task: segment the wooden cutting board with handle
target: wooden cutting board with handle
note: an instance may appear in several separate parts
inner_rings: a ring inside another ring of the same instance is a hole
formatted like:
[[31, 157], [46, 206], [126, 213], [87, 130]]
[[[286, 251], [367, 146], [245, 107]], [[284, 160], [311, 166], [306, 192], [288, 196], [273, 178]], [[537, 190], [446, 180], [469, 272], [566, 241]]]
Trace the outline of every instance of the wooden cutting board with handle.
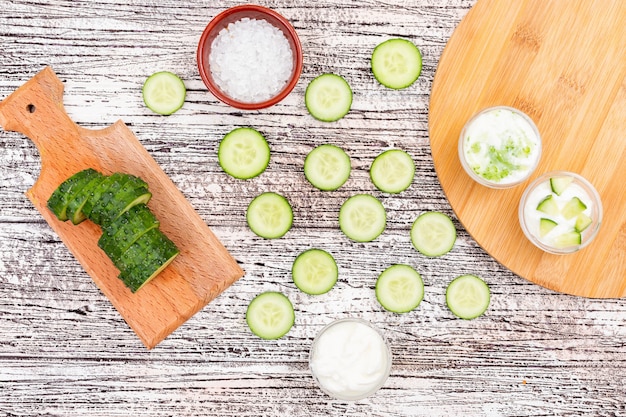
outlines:
[[[497, 260], [517, 274], [545, 287], [568, 294], [598, 298], [626, 297], [626, 3], [622, 0], [479, 0], [456, 29], [444, 50], [433, 83], [429, 114], [429, 128], [432, 156], [443, 189], [460, 221], [476, 241]], [[604, 217], [599, 234], [589, 246], [573, 254], [552, 256], [536, 248], [525, 237], [518, 223], [518, 203], [525, 188], [537, 175], [554, 170], [574, 171], [586, 177], [598, 190], [604, 207]], [[514, 188], [503, 190], [493, 190], [474, 183], [462, 169], [457, 152], [458, 139], [464, 123], [480, 109], [495, 105], [510, 105], [525, 112], [536, 122], [543, 141], [543, 155], [537, 170], [528, 181]]]
[[[120, 121], [103, 130], [89, 130], [76, 125], [65, 112], [63, 105], [63, 84], [48, 66], [0, 103], [0, 125], [6, 130], [17, 131], [32, 139], [39, 151], [42, 165], [39, 178], [26, 195], [60, 237], [147, 348], [151, 349], [243, 275], [243, 271], [201, 218], [124, 123]], [[102, 230], [89, 220], [75, 226], [68, 222], [60, 222], [47, 208], [47, 200], [60, 183], [73, 174], [89, 166], [105, 174], [123, 172], [139, 176], [148, 183], [153, 196], [148, 205], [159, 221], [161, 229], [180, 248], [180, 254], [163, 272], [133, 295], [117, 277], [119, 272], [97, 244]]]

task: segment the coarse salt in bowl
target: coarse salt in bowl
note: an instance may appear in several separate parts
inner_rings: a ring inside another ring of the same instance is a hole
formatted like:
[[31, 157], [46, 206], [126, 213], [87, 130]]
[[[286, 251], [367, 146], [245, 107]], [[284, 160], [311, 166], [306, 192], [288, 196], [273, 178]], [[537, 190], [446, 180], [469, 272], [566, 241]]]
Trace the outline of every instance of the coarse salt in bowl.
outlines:
[[295, 29], [283, 16], [268, 8], [256, 5], [242, 5], [225, 10], [212, 19], [205, 29], [199, 41], [197, 52], [197, 61], [201, 78], [211, 93], [221, 101], [236, 108], [247, 110], [255, 110], [269, 107], [283, 100], [293, 89], [297, 83], [302, 70], [302, 48]]

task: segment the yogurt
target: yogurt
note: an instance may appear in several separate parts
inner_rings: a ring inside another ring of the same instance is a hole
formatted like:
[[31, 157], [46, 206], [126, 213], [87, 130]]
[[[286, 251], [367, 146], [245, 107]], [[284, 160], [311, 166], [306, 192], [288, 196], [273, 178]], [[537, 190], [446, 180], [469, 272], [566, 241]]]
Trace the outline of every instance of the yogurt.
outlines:
[[470, 119], [463, 129], [459, 141], [459, 157], [463, 166], [468, 174], [479, 183], [494, 188], [504, 188], [513, 186], [527, 179], [537, 165], [541, 154], [541, 141], [539, 133], [533, 121], [525, 114], [514, 108], [502, 106], [498, 106], [485, 109]]
[[[552, 253], [567, 253], [576, 251], [590, 243], [598, 231], [602, 217], [602, 207], [600, 197], [592, 185], [582, 177], [576, 174], [567, 172], [551, 172], [543, 175], [533, 182], [524, 193], [520, 202], [519, 215], [522, 228], [529, 239], [540, 248]], [[572, 182], [557, 193], [549, 181], [555, 178], [569, 178]], [[576, 198], [583, 204], [579, 207], [576, 215], [567, 215], [567, 205]], [[548, 197], [556, 211], [539, 209], [539, 207]], [[550, 222], [548, 230], [542, 229], [541, 221]], [[578, 235], [580, 242], [575, 241]]]
[[310, 366], [314, 377], [322, 389], [331, 396], [343, 400], [356, 400], [364, 398], [372, 394], [382, 386], [390, 373], [391, 363], [391, 355], [390, 350], [381, 334], [365, 321], [357, 319], [346, 319], [336, 321], [322, 329], [314, 341], [310, 356]]

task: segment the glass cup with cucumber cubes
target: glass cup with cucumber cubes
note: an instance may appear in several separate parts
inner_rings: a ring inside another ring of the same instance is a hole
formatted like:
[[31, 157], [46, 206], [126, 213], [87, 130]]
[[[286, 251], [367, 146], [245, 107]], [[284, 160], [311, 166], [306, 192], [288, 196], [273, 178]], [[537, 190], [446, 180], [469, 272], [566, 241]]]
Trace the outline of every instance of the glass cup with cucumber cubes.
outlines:
[[539, 131], [530, 117], [515, 108], [504, 106], [497, 106], [484, 109], [475, 115], [465, 124], [460, 135], [458, 145], [459, 158], [463, 167], [469, 176], [479, 183], [491, 188], [508, 188], [519, 184], [528, 178], [535, 169], [540, 159], [542, 147]]
[[529, 240], [539, 248], [547, 252], [555, 254], [564, 254], [576, 252], [591, 243], [597, 234], [602, 221], [603, 211], [601, 199], [598, 193], [591, 183], [582, 176], [572, 172], [560, 171], [554, 171], [542, 175], [529, 185], [522, 196], [519, 207], [519, 219], [522, 230]]

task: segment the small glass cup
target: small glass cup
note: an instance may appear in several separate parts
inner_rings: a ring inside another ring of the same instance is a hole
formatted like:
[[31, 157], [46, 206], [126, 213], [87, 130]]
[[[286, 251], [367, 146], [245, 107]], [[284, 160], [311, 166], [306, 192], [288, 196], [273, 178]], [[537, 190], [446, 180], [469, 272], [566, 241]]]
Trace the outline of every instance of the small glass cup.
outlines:
[[381, 331], [365, 320], [353, 318], [347, 318], [334, 321], [324, 327], [315, 338], [310, 352], [309, 363], [311, 371], [315, 380], [323, 392], [336, 399], [350, 401], [360, 400], [373, 394], [384, 385], [390, 373], [392, 361], [391, 351], [388, 343]]
[[[470, 118], [461, 131], [458, 143], [458, 153], [461, 164], [466, 172], [473, 180], [487, 187], [498, 189], [509, 188], [517, 185], [529, 178], [536, 168], [541, 157], [542, 143], [540, 134], [535, 124], [531, 118], [519, 110], [508, 106], [495, 106], [484, 109]], [[472, 167], [480, 164], [476, 171]], [[471, 163], [467, 158], [473, 159]]]
[[[597, 191], [591, 183], [579, 174], [565, 171], [552, 171], [544, 174], [535, 179], [525, 190], [520, 200], [518, 215], [521, 228], [526, 237], [537, 247], [549, 253], [556, 254], [566, 254], [575, 252], [590, 244], [598, 233], [602, 222], [603, 210], [601, 198]], [[557, 201], [557, 206], [562, 207], [574, 196], [578, 197], [587, 206], [586, 215], [591, 222], [581, 231], [576, 230], [575, 219], [565, 223], [563, 229], [553, 229], [542, 238], [540, 224], [541, 218], [553, 219], [552, 215], [537, 210], [540, 203], [551, 194]], [[569, 178], [570, 183], [568, 187], [570, 191], [565, 191], [558, 197], [554, 192], [550, 183], [553, 178]], [[555, 243], [554, 236], [564, 236], [559, 233], [580, 233], [580, 243], [568, 244], [561, 244]]]

